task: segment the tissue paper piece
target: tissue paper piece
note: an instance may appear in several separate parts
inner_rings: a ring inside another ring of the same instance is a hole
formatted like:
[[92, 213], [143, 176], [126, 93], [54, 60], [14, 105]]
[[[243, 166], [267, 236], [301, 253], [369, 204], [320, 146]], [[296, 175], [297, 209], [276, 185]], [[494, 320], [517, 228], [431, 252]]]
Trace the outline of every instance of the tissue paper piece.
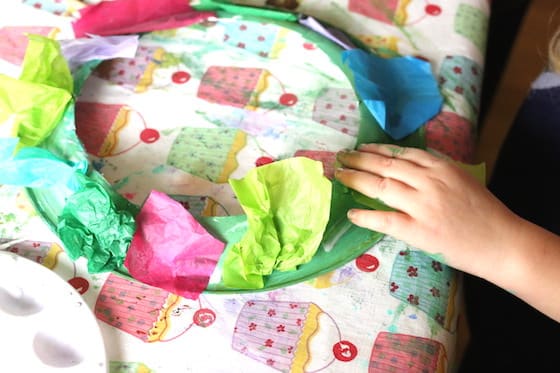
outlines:
[[206, 288], [212, 274], [224, 249], [225, 244], [213, 237], [182, 205], [165, 194], [157, 191], [152, 191], [145, 202], [136, 218], [137, 229], [131, 244], [124, 264], [132, 277], [144, 283], [164, 289], [172, 293], [191, 299], [197, 299]]
[[[2, 163], [6, 160], [12, 158], [15, 152], [16, 147], [18, 143], [18, 139], [14, 137], [6, 137], [0, 136], [0, 170], [3, 171], [2, 167]], [[2, 182], [3, 173], [0, 173], [0, 184], [8, 184]]]
[[331, 198], [331, 183], [323, 174], [322, 163], [305, 157], [295, 157], [262, 166], [249, 171], [243, 179], [237, 180], [230, 179], [230, 184], [247, 216], [248, 230], [241, 240], [227, 250], [222, 270], [224, 284], [231, 288], [255, 289], [264, 287], [264, 276], [271, 274], [273, 270], [284, 271], [295, 270], [299, 265], [309, 262], [320, 245], [329, 218]]
[[28, 44], [28, 38], [25, 34], [36, 34], [48, 37], [52, 37], [56, 34], [57, 30], [56, 28], [48, 26], [5, 26], [0, 28], [0, 58], [1, 58], [15, 65], [20, 65], [23, 61]]
[[19, 80], [42, 85], [59, 88], [68, 92], [72, 92], [73, 86], [73, 80], [67, 63], [61, 52], [59, 43], [55, 40], [40, 35], [28, 34], [29, 43], [26, 52], [23, 64], [23, 69]]
[[65, 90], [45, 85], [27, 82], [11, 78], [0, 74], [0, 122], [6, 121], [8, 117], [15, 114], [15, 120], [21, 144], [27, 146], [35, 146], [42, 142], [54, 129], [62, 117], [67, 105], [71, 98], [71, 93]]
[[73, 80], [67, 64], [56, 41], [37, 35], [28, 35], [29, 43], [23, 64], [21, 76], [19, 80], [0, 74], [0, 123], [7, 121], [9, 117], [12, 117], [18, 130], [21, 145], [28, 146], [34, 146], [40, 144], [54, 129], [62, 117], [71, 98], [71, 93], [73, 89]]
[[99, 175], [90, 177], [76, 173], [82, 188], [68, 197], [59, 217], [56, 231], [64, 245], [69, 256], [73, 261], [83, 256], [87, 259], [88, 272], [95, 273], [113, 271], [121, 268], [136, 227], [134, 218], [138, 211], [137, 207], [112, 190], [110, 185], [102, 180]]
[[37, 35], [28, 35], [29, 42], [23, 65], [22, 73], [19, 80], [0, 74], [0, 113], [1, 133], [9, 135], [0, 141], [0, 184], [15, 185], [36, 188], [48, 188], [58, 184], [71, 186], [76, 169], [48, 150], [36, 147], [55, 131], [58, 124], [68, 116], [73, 116], [73, 112], [67, 113], [73, 87], [73, 80], [57, 42], [48, 38]]
[[147, 32], [175, 28], [197, 23], [214, 14], [196, 11], [190, 6], [188, 1], [182, 0], [159, 0], [156, 7], [153, 0], [122, 0], [118, 1], [104, 1], [95, 5], [91, 5], [80, 10], [80, 17], [72, 25], [77, 38], [90, 34], [103, 36]]
[[133, 58], [138, 47], [139, 35], [123, 35], [102, 37], [93, 35], [87, 38], [64, 40], [60, 41], [61, 50], [72, 72], [80, 66], [88, 62], [96, 60], [104, 60], [116, 58]]
[[431, 65], [427, 62], [410, 56], [384, 59], [362, 50], [354, 49], [343, 52], [342, 56], [343, 60], [353, 72], [357, 92], [360, 98], [385, 132], [395, 140], [400, 140], [413, 133], [431, 118], [438, 114], [441, 109], [443, 102], [437, 83], [431, 71]]
[[15, 150], [18, 143], [18, 138], [0, 138], [0, 184], [22, 186], [36, 188], [48, 188], [54, 185], [67, 183], [72, 177], [75, 171], [73, 167], [70, 166], [47, 150], [34, 147], [27, 147], [20, 149], [17, 153]]

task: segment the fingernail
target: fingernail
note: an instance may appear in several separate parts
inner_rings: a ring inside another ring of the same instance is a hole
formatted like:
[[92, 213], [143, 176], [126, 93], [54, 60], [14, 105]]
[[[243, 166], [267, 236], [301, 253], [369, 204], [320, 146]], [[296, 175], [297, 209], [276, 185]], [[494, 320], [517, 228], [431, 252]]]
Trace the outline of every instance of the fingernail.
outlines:
[[341, 152], [336, 155], [336, 161], [337, 161], [339, 165], [344, 165], [348, 160], [348, 152]]
[[355, 210], [351, 209], [349, 211], [348, 209], [347, 215], [348, 219], [352, 220], [353, 216], [354, 218], [356, 214]]

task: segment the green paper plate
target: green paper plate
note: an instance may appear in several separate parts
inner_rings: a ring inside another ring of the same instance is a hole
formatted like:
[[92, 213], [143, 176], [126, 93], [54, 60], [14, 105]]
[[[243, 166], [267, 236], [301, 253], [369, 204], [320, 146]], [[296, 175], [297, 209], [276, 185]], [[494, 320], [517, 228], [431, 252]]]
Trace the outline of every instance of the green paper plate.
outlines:
[[[358, 126], [352, 136], [332, 117], [317, 109], [321, 104], [336, 106], [339, 102], [327, 102], [328, 96], [338, 92], [354, 91], [352, 72], [341, 62], [341, 48], [324, 37], [296, 23], [297, 17], [291, 14], [267, 11], [263, 13], [251, 8], [250, 14], [233, 15], [220, 11], [217, 19], [185, 28], [148, 33], [142, 36], [140, 53], [134, 60], [106, 62], [94, 70], [76, 104], [77, 129], [84, 146], [75, 154], [69, 154], [59, 145], [68, 141], [76, 145], [76, 132], [72, 125], [74, 107], [69, 108], [62, 127], [41, 145], [62, 158], [82, 162], [87, 150], [91, 166], [85, 177], [102, 185], [124, 209], [133, 214], [152, 188], [194, 204], [199, 196], [207, 204], [199, 209], [199, 221], [215, 236], [227, 243], [222, 259], [230, 246], [238, 241], [247, 229], [245, 216], [234, 205], [236, 200], [216, 201], [221, 198], [204, 189], [227, 184], [227, 177], [239, 177], [254, 165], [256, 155], [274, 153], [275, 160], [290, 157], [299, 149], [314, 142], [317, 149], [334, 151], [366, 142], [396, 142], [387, 137], [364, 106], [355, 97]], [[359, 205], [348, 190], [334, 181], [330, 220], [321, 245], [312, 260], [293, 271], [275, 272], [265, 278], [265, 287], [261, 289], [235, 289], [226, 287], [221, 281], [218, 268], [206, 290], [212, 293], [233, 293], [269, 290], [308, 280], [343, 266], [366, 251], [382, 238], [381, 234], [354, 226], [346, 218], [346, 210]], [[64, 188], [28, 189], [28, 194], [39, 212], [55, 231], [67, 200], [74, 192]], [[178, 193], [173, 187], [177, 173], [195, 175], [202, 185], [197, 193]], [[154, 109], [147, 109], [150, 99], [163, 94], [177, 106], [171, 116], [158, 102], [162, 115], [158, 118]], [[404, 145], [423, 147], [423, 134], [421, 130], [398, 143]], [[140, 141], [134, 143], [124, 135], [135, 125], [140, 128]], [[245, 161], [232, 168], [221, 164], [231, 161], [231, 155]], [[110, 123], [96, 122], [96, 116], [103, 113], [105, 120], [111, 115]], [[162, 143], [167, 144], [163, 155], [155, 152]], [[99, 94], [104, 89], [111, 93], [100, 101]], [[215, 216], [207, 216], [211, 201]], [[275, 125], [284, 125], [281, 132], [274, 133]], [[124, 195], [132, 201], [129, 205], [120, 195]], [[139, 111], [150, 111], [149, 119]], [[262, 124], [264, 118], [270, 118], [270, 122]], [[117, 271], [126, 274], [124, 266]], [[314, 138], [324, 133], [326, 138]], [[252, 117], [260, 120], [249, 123]]]

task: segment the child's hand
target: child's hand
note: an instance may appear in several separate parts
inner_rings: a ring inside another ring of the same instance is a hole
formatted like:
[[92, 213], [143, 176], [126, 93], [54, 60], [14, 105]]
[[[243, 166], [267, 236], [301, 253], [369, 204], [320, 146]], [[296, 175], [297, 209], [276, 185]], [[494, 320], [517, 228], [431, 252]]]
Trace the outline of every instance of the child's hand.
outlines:
[[356, 151], [338, 153], [338, 159], [344, 168], [337, 170], [336, 178], [349, 188], [356, 190], [371, 198], [378, 198], [398, 211], [362, 210], [351, 210], [348, 214], [350, 221], [357, 225], [393, 236], [442, 259], [451, 266], [477, 274], [484, 264], [491, 266], [500, 260], [501, 252], [506, 240], [512, 237], [511, 232], [518, 218], [473, 177], [452, 163], [419, 149], [398, 147], [393, 145], [364, 144]]

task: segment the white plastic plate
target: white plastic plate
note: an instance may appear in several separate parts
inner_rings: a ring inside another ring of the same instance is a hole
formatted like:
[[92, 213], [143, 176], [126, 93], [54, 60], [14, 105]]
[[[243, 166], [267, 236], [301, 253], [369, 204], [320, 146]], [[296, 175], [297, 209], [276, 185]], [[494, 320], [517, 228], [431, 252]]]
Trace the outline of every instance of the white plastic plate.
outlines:
[[0, 363], [0, 371], [13, 372], [81, 372], [104, 373], [108, 371], [105, 348], [101, 333], [95, 317], [84, 300], [74, 288], [52, 271], [35, 262], [6, 251], [0, 251], [0, 326], [3, 336], [0, 340], [0, 349], [2, 356]]

